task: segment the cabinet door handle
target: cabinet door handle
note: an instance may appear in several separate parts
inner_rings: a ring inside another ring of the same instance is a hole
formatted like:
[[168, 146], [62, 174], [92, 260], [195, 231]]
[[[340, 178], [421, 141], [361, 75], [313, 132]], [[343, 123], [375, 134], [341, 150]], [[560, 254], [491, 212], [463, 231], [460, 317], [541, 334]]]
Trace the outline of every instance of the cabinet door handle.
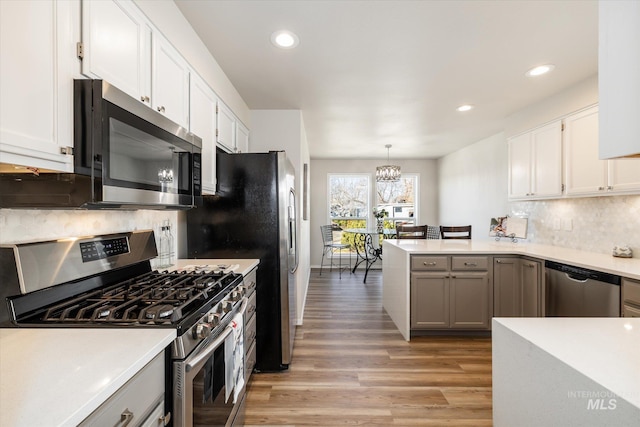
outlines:
[[600, 191], [602, 191], [606, 188], [602, 186], [598, 187], [599, 192]]
[[607, 186], [607, 190], [609, 191], [613, 190], [613, 186]]
[[496, 263], [500, 264], [501, 262], [502, 264], [502, 260], [498, 259], [497, 261], [496, 259]]
[[165, 416], [161, 416], [158, 421], [163, 425], [166, 426], [170, 423], [171, 417], [171, 412], [168, 412]]
[[163, 106], [159, 106], [161, 107], [157, 107], [157, 111], [163, 113], [165, 112], [165, 107]]
[[464, 264], [465, 266], [476, 267], [477, 265], [477, 263], [475, 263], [465, 262]]
[[436, 262], [432, 262], [426, 263], [428, 262], [423, 262], [423, 265], [428, 266], [436, 266], [437, 264]]
[[148, 103], [150, 98], [148, 97], [150, 96], [144, 96], [144, 95], [140, 97], [140, 100], [143, 102]]
[[134, 414], [127, 407], [121, 414], [120, 423], [118, 424], [122, 427], [126, 427], [133, 420]]

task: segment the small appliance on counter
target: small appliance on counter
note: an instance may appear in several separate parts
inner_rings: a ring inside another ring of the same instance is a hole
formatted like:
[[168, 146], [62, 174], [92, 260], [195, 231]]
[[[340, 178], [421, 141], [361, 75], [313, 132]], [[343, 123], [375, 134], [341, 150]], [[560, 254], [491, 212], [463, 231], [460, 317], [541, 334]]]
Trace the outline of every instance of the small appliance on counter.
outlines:
[[230, 425], [241, 412], [245, 390], [243, 386], [244, 376], [235, 374], [244, 370], [243, 357], [230, 360], [225, 354], [242, 354], [242, 339], [226, 339], [239, 336], [238, 326], [248, 304], [242, 275], [198, 265], [171, 271], [153, 271], [150, 262], [157, 254], [153, 231], [146, 230], [105, 235], [0, 246], [0, 278], [3, 303], [0, 309], [0, 318], [5, 326], [37, 328], [174, 328], [178, 336], [165, 351], [165, 412], [176, 427], [199, 425]]

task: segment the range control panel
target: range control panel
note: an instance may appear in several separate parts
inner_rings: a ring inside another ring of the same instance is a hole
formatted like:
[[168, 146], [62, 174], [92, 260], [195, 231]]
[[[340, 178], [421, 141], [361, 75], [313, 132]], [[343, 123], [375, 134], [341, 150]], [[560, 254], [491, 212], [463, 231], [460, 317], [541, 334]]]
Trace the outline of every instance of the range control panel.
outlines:
[[124, 236], [115, 238], [88, 242], [81, 242], [80, 245], [81, 254], [83, 263], [103, 259], [111, 256], [129, 253], [130, 249], [128, 240], [126, 236]]

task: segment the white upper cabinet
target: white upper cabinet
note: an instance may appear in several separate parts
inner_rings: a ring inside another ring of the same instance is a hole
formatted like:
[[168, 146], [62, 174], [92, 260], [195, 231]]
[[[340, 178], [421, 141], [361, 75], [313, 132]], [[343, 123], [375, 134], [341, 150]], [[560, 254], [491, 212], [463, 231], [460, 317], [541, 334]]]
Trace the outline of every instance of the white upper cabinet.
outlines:
[[236, 119], [231, 110], [222, 102], [218, 100], [216, 120], [217, 127], [217, 143], [228, 151], [233, 152], [237, 152], [236, 141]]
[[562, 128], [561, 121], [557, 121], [512, 138], [508, 139], [509, 165], [509, 198], [515, 199], [530, 198], [542, 198], [557, 197], [562, 195]]
[[236, 150], [240, 153], [244, 153], [249, 152], [249, 130], [238, 120], [236, 123]]
[[151, 90], [151, 43], [152, 27], [146, 18], [131, 1], [107, 0], [105, 1], [84, 1], [82, 10], [83, 20], [82, 31], [82, 38], [84, 46], [84, 57], [82, 63], [82, 72], [86, 76], [105, 80], [131, 96], [150, 106]]
[[566, 164], [565, 173], [566, 195], [596, 194], [607, 190], [607, 161], [598, 159], [598, 107], [593, 107], [565, 118], [565, 158]]
[[66, 172], [73, 171], [73, 157], [66, 154], [73, 145], [72, 119], [73, 115], [73, 79], [80, 76], [80, 64], [75, 52], [80, 30], [80, 1], [23, 0], [17, 1], [1, 0], [0, 5], [0, 49], [2, 56], [0, 63], [0, 162]]
[[164, 115], [185, 128], [189, 126], [189, 68], [187, 62], [149, 21], [133, 2], [121, 0], [83, 1], [83, 34], [84, 54], [82, 70], [86, 76], [105, 80]]
[[598, 156], [599, 148], [599, 124], [598, 105], [572, 115], [565, 118], [565, 172], [566, 194], [570, 196], [575, 195], [598, 195], [615, 194], [640, 191], [640, 159], [600, 160]]
[[640, 156], [640, 5], [640, 1], [628, 0], [626, 1], [599, 1], [599, 50], [598, 75], [600, 118], [600, 132], [599, 155], [601, 159], [633, 155]]
[[152, 95], [151, 99], [153, 108], [186, 129], [189, 127], [189, 69], [188, 64], [163, 36], [156, 32], [153, 36], [152, 87]]
[[192, 72], [190, 80], [190, 131], [202, 139], [202, 188], [203, 194], [215, 194], [216, 176], [216, 111], [217, 99], [214, 93], [204, 81], [196, 74]]

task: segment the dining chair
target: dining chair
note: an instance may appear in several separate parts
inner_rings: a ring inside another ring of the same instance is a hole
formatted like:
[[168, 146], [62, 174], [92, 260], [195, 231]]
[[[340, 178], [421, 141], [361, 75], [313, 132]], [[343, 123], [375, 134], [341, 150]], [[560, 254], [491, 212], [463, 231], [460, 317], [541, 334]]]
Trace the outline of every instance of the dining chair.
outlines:
[[431, 226], [427, 225], [427, 239], [438, 240], [442, 237], [441, 236], [440, 226]]
[[427, 239], [427, 225], [398, 225], [396, 229], [396, 239]]
[[[338, 258], [339, 262], [338, 266], [340, 279], [342, 272], [342, 256], [340, 252], [344, 249], [350, 249], [352, 245], [344, 243], [335, 243], [333, 237], [333, 232], [342, 230], [339, 226], [335, 225], [320, 225], [323, 244], [323, 250], [322, 254], [321, 267], [319, 275], [321, 275], [325, 256], [329, 257], [330, 263], [330, 270], [331, 272], [334, 265], [334, 254], [339, 253]], [[349, 269], [351, 269], [351, 257], [349, 253]]]
[[466, 226], [440, 226], [441, 239], [471, 239], [471, 232], [472, 226], [468, 225]]

